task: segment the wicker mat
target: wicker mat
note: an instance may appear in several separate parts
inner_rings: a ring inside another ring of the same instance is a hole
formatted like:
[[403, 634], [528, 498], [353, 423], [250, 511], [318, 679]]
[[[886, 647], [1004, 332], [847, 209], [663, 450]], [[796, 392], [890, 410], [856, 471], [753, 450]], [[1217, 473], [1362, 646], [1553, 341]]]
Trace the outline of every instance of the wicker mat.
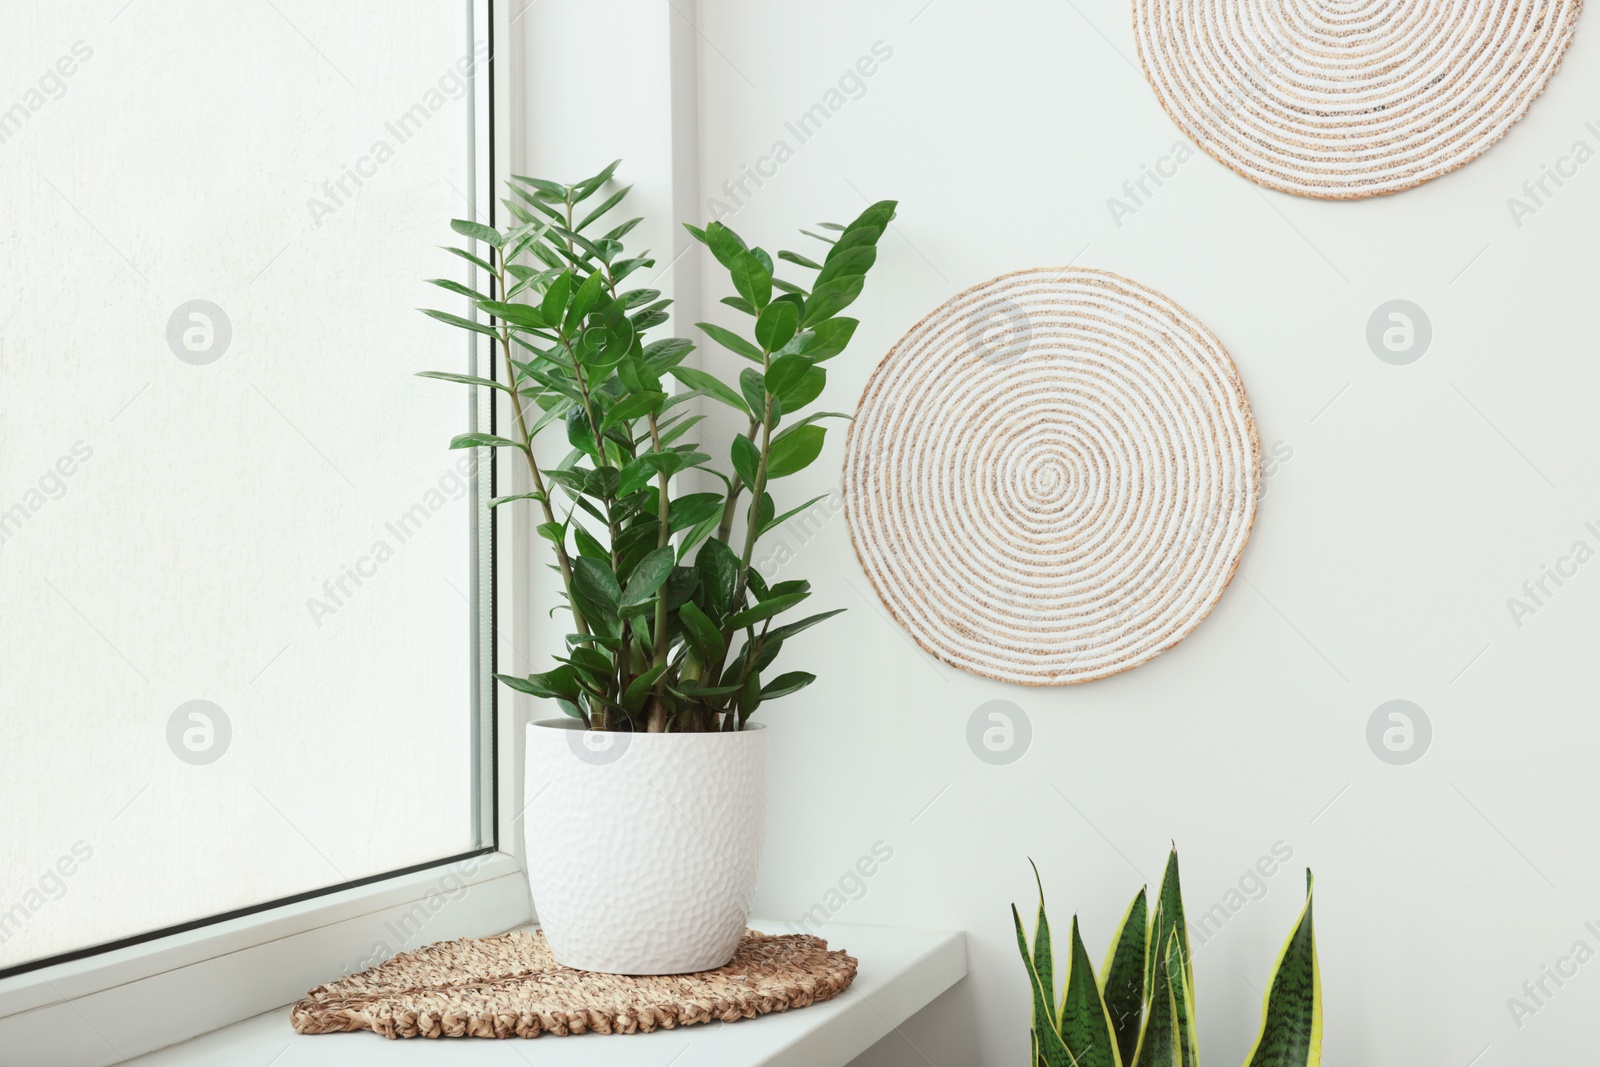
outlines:
[[1162, 105], [1187, 135], [1217, 159], [1252, 181], [1293, 194], [1317, 198], [1356, 199], [1408, 189], [1466, 164], [1501, 138], [1542, 93], [1560, 64], [1581, 12], [1580, 0], [1132, 0], [1134, 33], [1141, 62]]
[[842, 951], [829, 951], [824, 940], [808, 935], [767, 936], [747, 930], [731, 962], [718, 970], [684, 975], [635, 977], [577, 971], [555, 963], [541, 932], [518, 931], [493, 937], [444, 942], [402, 954], [378, 966], [313, 989], [291, 1009], [291, 1023], [299, 1034], [317, 1034], [368, 1029], [389, 1038], [437, 1037], [536, 1037], [541, 1034], [630, 1033], [715, 1021], [729, 1022], [826, 1001], [851, 986], [858, 961]]

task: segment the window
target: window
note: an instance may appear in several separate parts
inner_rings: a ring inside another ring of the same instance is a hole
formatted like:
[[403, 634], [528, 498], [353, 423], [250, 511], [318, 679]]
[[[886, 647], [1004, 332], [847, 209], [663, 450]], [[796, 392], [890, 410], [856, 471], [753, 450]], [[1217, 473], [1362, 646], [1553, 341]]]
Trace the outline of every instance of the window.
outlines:
[[489, 400], [411, 375], [426, 369], [477, 373], [478, 352], [415, 307], [466, 308], [421, 278], [469, 279], [470, 265], [444, 251], [450, 218], [490, 218], [488, 3], [465, 0], [346, 5], [280, 0], [251, 5], [77, 0], [0, 8], [0, 205], [4, 204], [0, 311], [0, 712], [5, 724], [0, 797], [0, 975], [493, 848], [492, 523], [485, 515], [493, 481], [487, 456], [445, 448], [454, 433], [492, 427]]

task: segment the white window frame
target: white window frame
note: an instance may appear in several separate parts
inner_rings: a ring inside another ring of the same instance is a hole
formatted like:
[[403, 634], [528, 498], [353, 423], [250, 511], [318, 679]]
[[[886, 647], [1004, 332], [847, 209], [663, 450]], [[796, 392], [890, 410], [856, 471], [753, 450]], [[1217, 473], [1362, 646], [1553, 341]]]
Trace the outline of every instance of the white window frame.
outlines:
[[[527, 923], [532, 917], [521, 847], [521, 724], [526, 721], [529, 699], [497, 688], [486, 670], [478, 698], [496, 711], [474, 754], [479, 785], [478, 812], [492, 812], [495, 848], [216, 921], [200, 920], [192, 928], [72, 958], [0, 979], [0, 1046], [6, 1062], [98, 1066], [114, 1064], [291, 1002], [340, 973], [379, 961], [374, 956], [444, 939], [495, 933]], [[491, 46], [486, 75], [473, 75], [476, 205], [480, 220], [494, 222], [494, 205], [520, 149], [518, 103], [510, 89], [519, 52], [507, 0], [473, 0], [474, 29], [487, 27]], [[475, 551], [491, 553], [493, 593], [477, 631], [494, 639], [473, 644], [477, 657], [509, 664], [519, 648], [531, 647], [533, 616], [528, 597], [517, 595], [530, 581], [532, 522], [511, 507], [485, 524]], [[518, 486], [527, 474], [484, 449], [480, 470], [492, 459], [500, 486]], [[497, 398], [477, 398], [480, 421]], [[477, 358], [494, 358], [483, 348]]]

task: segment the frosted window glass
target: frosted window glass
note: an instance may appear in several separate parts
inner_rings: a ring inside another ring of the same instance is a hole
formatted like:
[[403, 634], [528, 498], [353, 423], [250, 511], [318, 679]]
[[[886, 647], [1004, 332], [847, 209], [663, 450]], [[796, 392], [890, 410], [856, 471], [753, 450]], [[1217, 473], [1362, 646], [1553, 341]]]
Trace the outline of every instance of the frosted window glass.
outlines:
[[475, 822], [470, 454], [445, 448], [469, 423], [465, 389], [412, 377], [420, 369], [468, 369], [463, 335], [418, 315], [417, 306], [465, 309], [419, 279], [466, 276], [466, 264], [436, 248], [452, 240], [447, 221], [471, 210], [474, 103], [467, 74], [487, 77], [487, 43], [468, 2], [397, 0], [379, 5], [290, 0], [254, 3], [79, 1], [0, 5], [0, 718], [0, 968], [468, 852], [484, 844]]

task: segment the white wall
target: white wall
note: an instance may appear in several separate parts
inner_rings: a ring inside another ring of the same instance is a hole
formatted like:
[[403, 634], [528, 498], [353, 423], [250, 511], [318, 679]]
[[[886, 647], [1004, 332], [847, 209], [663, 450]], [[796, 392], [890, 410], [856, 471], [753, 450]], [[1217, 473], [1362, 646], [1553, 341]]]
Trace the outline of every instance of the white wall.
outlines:
[[[765, 248], [804, 247], [797, 226], [855, 215], [869, 198], [898, 197], [902, 212], [856, 311], [864, 322], [851, 351], [831, 363], [830, 407], [852, 408], [873, 365], [911, 324], [961, 289], [1008, 270], [1073, 261], [1126, 274], [1163, 291], [1203, 319], [1231, 351], [1249, 390], [1267, 456], [1279, 456], [1239, 577], [1212, 616], [1174, 652], [1111, 680], [1060, 690], [1011, 688], [950, 669], [924, 655], [884, 613], [854, 558], [842, 516], [810, 535], [785, 530], [758, 559], [815, 583], [817, 604], [851, 609], [785, 653], [820, 682], [762, 713], [774, 733], [771, 817], [758, 912], [786, 916], [837, 903], [837, 919], [968, 929], [972, 977], [859, 1061], [869, 1067], [1022, 1063], [1027, 1053], [1027, 1001], [1007, 904], [1034, 900], [1027, 856], [1038, 860], [1059, 928], [1078, 910], [1095, 960], [1133, 891], [1157, 877], [1170, 839], [1181, 845], [1190, 915], [1244, 899], [1239, 882], [1274, 847], [1293, 856], [1196, 951], [1202, 1049], [1208, 1063], [1240, 1063], [1256, 1031], [1263, 980], [1300, 904], [1303, 866], [1317, 870], [1329, 1064], [1519, 1065], [1588, 1048], [1586, 1021], [1600, 1003], [1600, 965], [1582, 967], [1517, 1026], [1506, 1003], [1582, 940], [1597, 951], [1599, 861], [1580, 835], [1594, 819], [1593, 614], [1600, 606], [1600, 565], [1584, 567], [1519, 628], [1506, 601], [1580, 538], [1600, 549], [1600, 492], [1588, 415], [1599, 380], [1591, 337], [1593, 235], [1600, 220], [1600, 164], [1589, 164], [1518, 228], [1505, 200], [1581, 139], [1600, 150], [1600, 52], [1582, 31], [1549, 92], [1503, 143], [1460, 173], [1394, 197], [1355, 203], [1316, 202], [1260, 192], [1200, 152], [1120, 226], [1106, 202], [1182, 141], [1136, 68], [1126, 0], [786, 4], [725, 0], [588, 4], [543, 0], [527, 14], [533, 79], [530, 153], [576, 175], [627, 154], [626, 176], [659, 203], [682, 203], [683, 140], [663, 141], [669, 40], [640, 38], [646, 27], [693, 21], [697, 71], [699, 208], [784, 139], [794, 154], [725, 221]], [[1363, 339], [1369, 314], [1396, 297], [1419, 303], [1434, 324], [1431, 350], [1410, 367], [1380, 363]], [[1389, 766], [1367, 748], [1368, 717], [1392, 698], [1414, 700], [1433, 722], [1432, 747], [1412, 766]], [[966, 723], [981, 703], [1012, 700], [1032, 722], [1031, 747], [1016, 764], [991, 767], [968, 750]], [[785, 128], [876, 46], [893, 52], [816, 135], [802, 144]], [[838, 488], [844, 435], [835, 432], [820, 464], [783, 485], [790, 503]], [[698, 256], [705, 313], [724, 322], [726, 279]], [[848, 872], [877, 846], [893, 856], [858, 884]], [[561, 121], [549, 109], [577, 107], [579, 85], [602, 102]], [[619, 96], [612, 88], [639, 62], [650, 80]], [[608, 78], [583, 77], [603, 48], [616, 49]]]
[[[783, 534], [796, 556], [782, 574], [814, 581], [817, 604], [851, 610], [786, 653], [822, 675], [812, 689], [763, 711], [775, 734], [772, 811], [759, 911], [786, 916], [810, 909], [880, 839], [894, 854], [838, 919], [967, 928], [972, 977], [861, 1060], [870, 1067], [1023, 1063], [1027, 1053], [1025, 984], [1006, 905], [1034, 900], [1026, 856], [1038, 860], [1059, 926], [1079, 910], [1094, 960], [1138, 884], [1156, 879], [1170, 838], [1181, 846], [1191, 916], [1215, 904], [1279, 840], [1294, 858], [1196, 954], [1202, 1050], [1209, 1063], [1241, 1063], [1255, 1032], [1264, 978], [1298, 908], [1304, 865], [1317, 870], [1329, 1064], [1422, 1064], [1518, 1065], [1590, 1048], [1587, 1022], [1600, 1003], [1600, 963], [1583, 968], [1517, 1028], [1505, 1001], [1591, 933], [1600, 861], [1582, 839], [1595, 817], [1594, 614], [1600, 607], [1600, 564], [1585, 568], [1519, 628], [1505, 602], [1580, 537], [1599, 549], [1600, 479], [1594, 469], [1593, 245], [1600, 216], [1600, 163], [1589, 164], [1519, 230], [1505, 200], [1580, 139], [1599, 149], [1600, 53], [1584, 29], [1547, 94], [1507, 139], [1465, 170], [1412, 192], [1359, 203], [1323, 203], [1260, 192], [1201, 153], [1118, 227], [1105, 202], [1182, 139], [1136, 68], [1127, 0], [777, 4], [704, 0], [698, 7], [702, 189], [708, 198], [783, 138], [796, 152], [727, 222], [764, 247], [797, 247], [797, 225], [855, 215], [868, 198], [899, 197], [901, 214], [857, 311], [864, 323], [850, 352], [831, 363], [830, 407], [852, 408], [873, 365], [911, 324], [959, 290], [1004, 271], [1073, 261], [1137, 277], [1187, 306], [1219, 335], [1242, 370], [1268, 454], [1279, 441], [1293, 456], [1276, 467], [1237, 581], [1198, 632], [1161, 659], [1111, 680], [1060, 690], [1019, 689], [965, 675], [924, 656], [884, 614], [853, 555], [842, 516], [809, 541]], [[1380, 363], [1363, 340], [1368, 315], [1393, 297], [1421, 304], [1435, 327], [1431, 351], [1410, 367]], [[1385, 765], [1366, 746], [1367, 718], [1391, 697], [1416, 701], [1435, 727], [1431, 750], [1413, 766]], [[991, 699], [1014, 700], [1032, 721], [1031, 750], [1010, 767], [980, 763], [964, 741], [968, 715]], [[894, 54], [804, 145], [784, 129], [881, 40]], [[820, 464], [783, 487], [793, 502], [838, 487], [844, 435], [835, 433]], [[706, 306], [729, 290], [707, 263]]]

